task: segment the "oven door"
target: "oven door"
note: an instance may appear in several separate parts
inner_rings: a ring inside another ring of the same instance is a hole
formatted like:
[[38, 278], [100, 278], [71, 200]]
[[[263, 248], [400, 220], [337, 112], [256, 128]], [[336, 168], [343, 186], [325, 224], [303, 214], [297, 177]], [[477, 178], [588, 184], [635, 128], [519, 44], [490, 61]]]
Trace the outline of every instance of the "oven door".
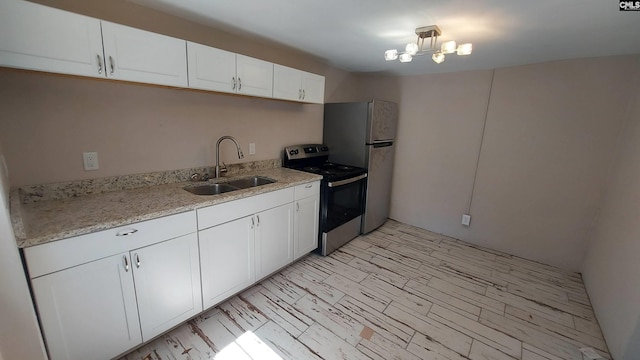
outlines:
[[365, 188], [367, 174], [363, 174], [352, 178], [338, 181], [328, 181], [323, 188], [324, 192], [321, 206], [322, 210], [321, 223], [321, 232], [326, 233], [362, 215], [364, 211]]

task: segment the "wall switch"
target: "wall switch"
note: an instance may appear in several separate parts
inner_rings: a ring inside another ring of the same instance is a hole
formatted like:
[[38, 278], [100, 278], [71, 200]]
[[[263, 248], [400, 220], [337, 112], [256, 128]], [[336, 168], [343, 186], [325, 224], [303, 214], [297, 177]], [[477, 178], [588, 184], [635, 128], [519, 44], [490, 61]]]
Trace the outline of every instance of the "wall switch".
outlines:
[[594, 360], [599, 359], [603, 359], [593, 348], [585, 347], [586, 348], [581, 348], [579, 349], [585, 359]]
[[462, 219], [462, 225], [469, 226], [470, 226], [470, 224], [471, 216], [468, 214], [463, 214]]
[[256, 152], [255, 147], [255, 143], [249, 143], [249, 155], [255, 155]]
[[84, 170], [87, 171], [93, 170], [97, 170], [99, 169], [98, 156], [97, 152], [83, 152]]

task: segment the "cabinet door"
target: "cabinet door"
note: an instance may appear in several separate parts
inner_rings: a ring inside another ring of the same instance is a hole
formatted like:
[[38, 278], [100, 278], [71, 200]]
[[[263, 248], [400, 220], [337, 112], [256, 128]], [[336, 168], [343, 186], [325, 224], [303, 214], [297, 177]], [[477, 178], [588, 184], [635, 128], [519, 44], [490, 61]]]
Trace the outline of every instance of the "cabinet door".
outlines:
[[274, 64], [273, 96], [275, 98], [296, 101], [302, 101], [302, 71], [288, 67], [276, 64]]
[[293, 203], [290, 203], [265, 211], [255, 215], [256, 219], [256, 278], [259, 280], [266, 276], [287, 265], [293, 261]]
[[105, 21], [101, 21], [102, 28], [107, 77], [114, 79], [171, 86], [187, 87], [186, 41]]
[[64, 359], [68, 360], [81, 359], [109, 359], [141, 343], [142, 341], [137, 309], [130, 257], [128, 253], [123, 253], [40, 277], [32, 280], [33, 288], [44, 334], [52, 360]]
[[147, 341], [165, 331], [202, 311], [202, 301], [200, 287], [200, 273], [197, 235], [194, 233], [132, 251], [130, 256], [133, 263], [134, 275], [143, 341]]
[[99, 20], [40, 5], [25, 1], [7, 0], [0, 0], [0, 65], [11, 67], [60, 73], [104, 78], [102, 40]]
[[188, 73], [189, 87], [199, 89], [226, 92], [236, 92], [237, 85], [236, 72], [236, 54], [234, 53], [191, 42], [187, 42]]
[[318, 247], [318, 235], [319, 213], [319, 196], [312, 196], [296, 201], [296, 206], [294, 220], [294, 259], [297, 259], [305, 255], [314, 250]]
[[213, 227], [199, 232], [200, 256], [202, 283], [203, 303], [205, 309], [215, 305], [223, 300], [249, 286], [255, 282], [255, 271], [254, 234], [255, 218], [249, 216]]
[[306, 72], [303, 72], [302, 77], [303, 101], [305, 102], [322, 104], [324, 103], [324, 99], [325, 77], [323, 76]]
[[236, 55], [236, 72], [238, 81], [237, 92], [240, 94], [267, 97], [273, 97], [273, 63], [241, 55]]

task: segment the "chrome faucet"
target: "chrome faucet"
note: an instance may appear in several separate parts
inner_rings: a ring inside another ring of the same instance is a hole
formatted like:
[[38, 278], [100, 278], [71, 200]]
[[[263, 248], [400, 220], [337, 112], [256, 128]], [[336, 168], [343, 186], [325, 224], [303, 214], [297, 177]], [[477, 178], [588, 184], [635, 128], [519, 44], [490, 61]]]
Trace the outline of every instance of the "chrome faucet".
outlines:
[[216, 144], [216, 157], [215, 174], [215, 178], [219, 178], [221, 172], [226, 172], [227, 170], [225, 165], [221, 170], [221, 168], [219, 164], [219, 150], [220, 144], [223, 140], [227, 139], [231, 140], [235, 143], [237, 150], [239, 160], [240, 159], [244, 158], [243, 152], [242, 151], [238, 142], [234, 137], [230, 136], [223, 136], [218, 139], [218, 140]]

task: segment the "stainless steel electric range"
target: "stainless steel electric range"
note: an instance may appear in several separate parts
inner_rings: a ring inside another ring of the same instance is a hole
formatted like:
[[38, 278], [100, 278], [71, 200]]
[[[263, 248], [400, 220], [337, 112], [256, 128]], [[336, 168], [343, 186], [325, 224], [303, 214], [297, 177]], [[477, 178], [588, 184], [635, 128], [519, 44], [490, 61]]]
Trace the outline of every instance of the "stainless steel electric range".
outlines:
[[317, 174], [322, 176], [320, 195], [319, 234], [319, 246], [317, 252], [323, 255], [327, 255], [360, 234], [365, 198], [367, 170], [362, 168], [332, 163], [328, 162], [329, 150], [327, 146], [320, 144], [307, 144], [286, 147], [284, 153], [284, 167]]

